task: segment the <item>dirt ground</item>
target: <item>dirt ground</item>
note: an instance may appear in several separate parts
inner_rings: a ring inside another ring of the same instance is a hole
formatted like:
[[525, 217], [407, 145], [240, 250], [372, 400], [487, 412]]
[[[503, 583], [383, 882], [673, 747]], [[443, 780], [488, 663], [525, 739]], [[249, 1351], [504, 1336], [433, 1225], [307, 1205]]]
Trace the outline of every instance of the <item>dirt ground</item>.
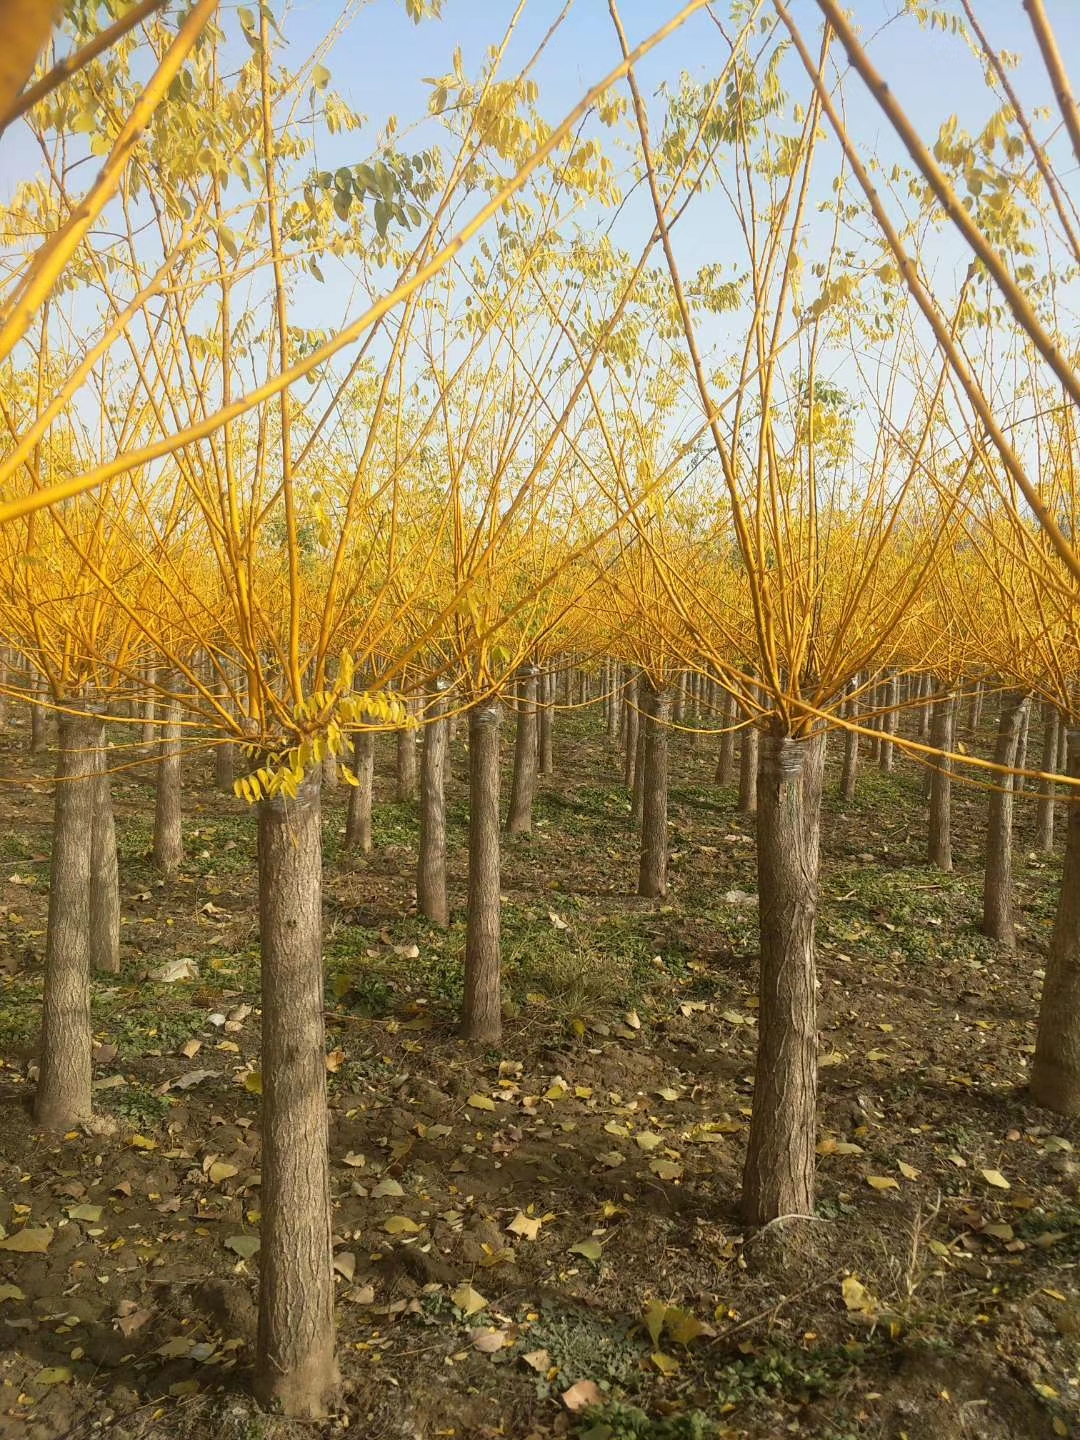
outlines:
[[328, 1051], [343, 1411], [324, 1426], [293, 1426], [259, 1412], [247, 1394], [259, 1256], [258, 967], [253, 818], [239, 802], [213, 793], [205, 752], [187, 759], [186, 865], [164, 885], [147, 861], [153, 803], [149, 772], [123, 770], [116, 783], [123, 902], [123, 975], [94, 983], [96, 1126], [58, 1138], [35, 1131], [30, 1114], [47, 895], [51, 757], [28, 758], [24, 727], [10, 723], [0, 745], [0, 963], [0, 1439], [186, 1437], [550, 1437], [667, 1440], [704, 1436], [951, 1440], [1080, 1435], [1080, 1170], [1077, 1125], [1028, 1104], [1025, 1080], [1061, 858], [1032, 855], [1033, 802], [1018, 802], [1016, 880], [1022, 925], [1015, 956], [978, 935], [985, 792], [961, 788], [954, 797], [955, 874], [926, 868], [921, 771], [904, 761], [890, 777], [864, 767], [856, 804], [842, 808], [831, 762], [822, 837], [820, 1188], [815, 1216], [748, 1235], [738, 1220], [737, 1191], [753, 1087], [756, 928], [752, 827], [735, 816], [735, 794], [712, 785], [715, 742], [672, 744], [671, 893], [663, 904], [634, 898], [635, 844], [617, 756], [590, 711], [558, 717], [555, 776], [541, 782], [534, 833], [504, 845], [506, 1029], [500, 1050], [476, 1053], [454, 1038], [464, 939], [465, 753], [455, 743], [449, 814], [454, 922], [443, 934], [416, 919], [413, 894], [416, 824], [412, 806], [391, 803], [392, 742], [380, 742], [375, 854], [364, 860], [341, 853], [345, 790], [324, 797]]

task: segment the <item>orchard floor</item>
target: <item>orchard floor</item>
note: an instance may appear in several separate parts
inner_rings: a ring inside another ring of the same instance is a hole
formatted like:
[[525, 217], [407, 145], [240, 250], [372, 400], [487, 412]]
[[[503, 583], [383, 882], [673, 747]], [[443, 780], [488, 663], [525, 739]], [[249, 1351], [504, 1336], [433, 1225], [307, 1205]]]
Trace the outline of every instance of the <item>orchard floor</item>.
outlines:
[[[258, 1261], [258, 979], [253, 816], [209, 787], [206, 754], [189, 757], [184, 870], [163, 885], [147, 863], [153, 789], [133, 771], [116, 783], [123, 903], [123, 974], [94, 983], [98, 1132], [43, 1137], [29, 1115], [47, 897], [49, 757], [29, 761], [21, 727], [0, 738], [0, 916], [0, 1220], [8, 1233], [52, 1230], [44, 1253], [0, 1251], [0, 1438], [291, 1440], [293, 1436], [484, 1437], [882, 1437], [933, 1440], [1080, 1435], [1080, 1137], [1077, 1125], [1029, 1105], [1024, 1085], [1061, 860], [1032, 857], [1032, 802], [1019, 803], [1016, 878], [1023, 933], [1012, 957], [978, 935], [984, 791], [955, 792], [955, 874], [925, 868], [921, 772], [904, 762], [887, 778], [864, 767], [857, 803], [841, 807], [829, 766], [819, 938], [822, 1051], [818, 1204], [815, 1219], [748, 1235], [738, 1219], [738, 1186], [752, 1092], [756, 931], [752, 831], [711, 781], [713, 747], [672, 746], [671, 895], [660, 905], [634, 898], [635, 846], [616, 760], [591, 712], [559, 717], [556, 778], [542, 781], [533, 835], [504, 846], [504, 947], [509, 1019], [500, 1049], [473, 1053], [454, 1037], [464, 935], [465, 753], [455, 744], [449, 814], [455, 920], [446, 934], [419, 923], [412, 908], [415, 814], [390, 800], [391, 743], [380, 747], [375, 854], [364, 860], [341, 853], [345, 790], [325, 799], [325, 951], [342, 1413], [326, 1425], [297, 1426], [258, 1412], [248, 1394]], [[188, 957], [197, 978], [160, 983], [147, 974]], [[568, 1408], [591, 1394], [602, 1408]]]

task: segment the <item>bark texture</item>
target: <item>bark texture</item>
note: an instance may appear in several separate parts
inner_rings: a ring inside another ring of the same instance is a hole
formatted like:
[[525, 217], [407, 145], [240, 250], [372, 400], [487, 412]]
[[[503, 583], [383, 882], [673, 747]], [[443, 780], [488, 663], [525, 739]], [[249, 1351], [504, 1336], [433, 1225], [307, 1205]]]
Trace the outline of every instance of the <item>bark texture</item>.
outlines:
[[464, 996], [461, 1032], [466, 1039], [493, 1043], [501, 1037], [500, 943], [499, 732], [501, 716], [498, 704], [490, 703], [469, 710], [469, 751], [470, 781], [468, 879], [468, 910], [464, 978]]
[[254, 1391], [263, 1404], [279, 1406], [286, 1415], [306, 1419], [326, 1414], [340, 1383], [335, 1357], [334, 1293], [325, 1062], [324, 985], [321, 946], [321, 839], [319, 777], [317, 770], [304, 781], [296, 800], [266, 800], [259, 802], [258, 855], [262, 996], [262, 1154], [260, 1284]]
[[759, 733], [755, 724], [747, 724], [741, 729], [739, 790], [738, 807], [741, 814], [748, 816], [755, 814], [758, 802], [757, 789], [757, 781], [759, 742]]
[[155, 868], [166, 875], [176, 872], [183, 860], [182, 817], [181, 709], [179, 700], [171, 698], [165, 702], [159, 749], [153, 846], [153, 861]]
[[[951, 762], [942, 755], [934, 760], [934, 767], [930, 773], [930, 801], [928, 831], [928, 862], [945, 872], [953, 869], [951, 845], [951, 787], [952, 769]], [[943, 752], [953, 748], [953, 730], [955, 711], [955, 696], [943, 690], [936, 698], [933, 709], [930, 741], [935, 748]]]
[[107, 752], [101, 744], [96, 753], [94, 779], [89, 902], [89, 960], [93, 971], [115, 974], [120, 972], [120, 900], [117, 849]]
[[638, 706], [639, 681], [636, 677], [630, 677], [625, 687], [624, 754], [624, 766], [623, 777], [625, 786], [633, 791], [637, 760], [638, 736], [640, 721]]
[[369, 730], [355, 732], [353, 744], [353, 769], [358, 784], [351, 787], [346, 822], [345, 848], [358, 850], [364, 854], [370, 853], [372, 846], [372, 812], [374, 773], [374, 732]]
[[667, 892], [668, 734], [673, 699], [670, 692], [647, 683], [642, 686], [643, 705], [644, 747], [642, 785], [642, 819], [638, 887], [638, 894], [648, 898], [664, 897]]
[[419, 913], [434, 924], [445, 927], [450, 922], [446, 877], [445, 776], [445, 752], [448, 742], [448, 726], [443, 712], [445, 702], [440, 694], [430, 703], [423, 734], [420, 775], [419, 842], [417, 872], [417, 903]]
[[737, 719], [735, 697], [730, 691], [724, 690], [721, 723], [722, 730], [715, 778], [715, 784], [722, 786], [730, 785], [734, 778], [735, 754], [737, 733], [734, 727]]
[[[554, 710], [554, 676], [549, 665], [540, 670], [539, 683], [539, 710], [538, 714], [539, 734], [538, 750], [539, 754], [539, 773], [546, 776], [554, 774], [553, 753]], [[617, 714], [617, 704], [612, 711]]]
[[417, 732], [413, 729], [401, 729], [396, 734], [396, 798], [399, 803], [411, 803], [416, 799], [418, 766], [417, 761]]
[[513, 774], [506, 831], [511, 835], [531, 833], [533, 807], [536, 789], [538, 753], [537, 746], [537, 669], [529, 665], [521, 670], [518, 680], [518, 706], [516, 722]]
[[[840, 787], [841, 798], [849, 803], [855, 800], [858, 770], [859, 736], [855, 730], [846, 730], [844, 738], [844, 748]], [[846, 717], [854, 722], [858, 720], [858, 701], [856, 695], [852, 693], [848, 698], [844, 708]], [[857, 689], [858, 681], [857, 676], [851, 686], [852, 692]]]
[[815, 938], [824, 735], [799, 740], [763, 735], [758, 772], [757, 842], [761, 955], [759, 979], [759, 1032], [753, 1110], [743, 1180], [742, 1213], [748, 1223], [760, 1225], [785, 1215], [812, 1215], [814, 1200], [817, 1064]]
[[[1080, 801], [1069, 799], [1067, 833], [1060, 893], [1041, 996], [1036, 1045], [1030, 1088], [1034, 1102], [1064, 1116], [1080, 1114]], [[1080, 730], [1068, 730], [1067, 774], [1080, 780]]]
[[89, 966], [90, 871], [97, 755], [103, 737], [103, 721], [88, 715], [60, 714], [49, 901], [46, 941], [38, 1088], [35, 1103], [35, 1122], [48, 1129], [65, 1130], [91, 1115], [91, 1036]]
[[[1011, 947], [1015, 946], [1012, 869], [1012, 842], [1014, 794], [1013, 776], [994, 776], [994, 787], [989, 793], [983, 904], [982, 930], [987, 936]], [[998, 765], [1009, 768], [1016, 763], [1020, 734], [1029, 704], [1028, 697], [1020, 692], [1007, 692], [1002, 697], [994, 759]]]
[[[1056, 790], [1054, 781], [1042, 780], [1039, 784], [1039, 798], [1036, 810], [1036, 849], [1045, 853], [1053, 852]], [[1043, 744], [1041, 766], [1044, 772], [1055, 773], [1058, 755], [1060, 716], [1056, 707], [1046, 702], [1044, 710]]]

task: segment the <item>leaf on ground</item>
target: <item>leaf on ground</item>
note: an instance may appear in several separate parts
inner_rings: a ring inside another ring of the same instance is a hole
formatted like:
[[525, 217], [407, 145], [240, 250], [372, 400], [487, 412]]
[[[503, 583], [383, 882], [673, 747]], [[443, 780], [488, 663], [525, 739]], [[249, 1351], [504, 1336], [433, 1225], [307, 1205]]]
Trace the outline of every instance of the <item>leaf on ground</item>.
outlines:
[[673, 1086], [659, 1088], [655, 1093], [658, 1097], [666, 1101], [671, 1102], [678, 1100], [681, 1092]]
[[843, 1156], [861, 1154], [863, 1153], [863, 1147], [854, 1142], [847, 1142], [839, 1140], [831, 1136], [826, 1136], [818, 1144], [816, 1148], [817, 1153], [821, 1156], [839, 1155]]
[[650, 1358], [660, 1373], [667, 1377], [675, 1375], [680, 1370], [679, 1361], [670, 1355], [658, 1351], [652, 1353]]
[[546, 1373], [551, 1365], [551, 1358], [547, 1349], [538, 1349], [529, 1352], [523, 1353], [521, 1357], [522, 1361], [535, 1371], [542, 1374]]
[[418, 1234], [423, 1227], [409, 1217], [401, 1214], [389, 1216], [383, 1224], [384, 1230], [390, 1235], [407, 1234]]
[[371, 1193], [374, 1198], [393, 1197], [402, 1197], [405, 1192], [399, 1181], [390, 1176], [383, 1176], [373, 1188]]
[[121, 1303], [121, 1309], [115, 1320], [115, 1324], [122, 1334], [127, 1338], [138, 1331], [146, 1322], [152, 1318], [153, 1312], [148, 1309], [142, 1309], [130, 1301]]
[[[343, 1158], [342, 1163], [351, 1168], [363, 1168], [366, 1164], [366, 1156], [355, 1152], [348, 1151]], [[396, 1192], [385, 1192], [388, 1193], [403, 1193], [400, 1189]]]
[[596, 1239], [586, 1238], [568, 1247], [568, 1253], [579, 1255], [593, 1263], [598, 1264], [602, 1257], [602, 1246]]
[[877, 1191], [884, 1191], [892, 1189], [899, 1189], [899, 1183], [895, 1178], [887, 1176], [881, 1176], [869, 1175], [865, 1177], [866, 1179], [866, 1184]]
[[613, 1150], [599, 1153], [596, 1159], [607, 1168], [616, 1168], [624, 1163], [625, 1157], [618, 1151]]
[[466, 1318], [478, 1313], [487, 1307], [489, 1302], [468, 1282], [463, 1282], [451, 1293], [453, 1302]]
[[921, 1171], [903, 1161], [899, 1161], [897, 1167], [900, 1173], [908, 1180], [915, 1180], [919, 1178]]
[[138, 1133], [131, 1136], [129, 1143], [133, 1148], [149, 1151], [154, 1150], [158, 1148], [158, 1141]]
[[644, 1151], [649, 1152], [653, 1151], [664, 1143], [663, 1137], [655, 1132], [649, 1131], [640, 1131], [635, 1136], [635, 1140], [638, 1147]]
[[342, 1048], [338, 1047], [327, 1054], [325, 1058], [325, 1062], [326, 1070], [331, 1073], [336, 1073], [347, 1058], [346, 1053]]
[[250, 1093], [257, 1095], [263, 1094], [263, 1084], [261, 1072], [257, 1070], [253, 1070], [248, 1072], [244, 1077], [244, 1088]]
[[995, 1169], [981, 1169], [980, 1174], [985, 1181], [992, 1186], [1002, 1189], [1011, 1189], [1010, 1183], [1000, 1171]]
[[249, 1259], [257, 1253], [260, 1247], [260, 1242], [257, 1236], [240, 1234], [228, 1237], [223, 1242], [225, 1248], [229, 1249], [244, 1259]]
[[541, 1218], [529, 1217], [519, 1210], [512, 1221], [506, 1227], [509, 1232], [516, 1234], [525, 1239], [532, 1241], [536, 1239], [543, 1223]]
[[43, 1253], [47, 1251], [54, 1234], [52, 1227], [24, 1228], [0, 1240], [0, 1250], [22, 1253]]
[[841, 1291], [845, 1306], [849, 1312], [876, 1319], [879, 1311], [878, 1301], [858, 1279], [855, 1275], [848, 1275], [841, 1281]]
[[33, 1383], [40, 1385], [49, 1386], [68, 1383], [72, 1378], [72, 1372], [68, 1367], [62, 1366], [45, 1367], [33, 1376]]
[[473, 1348], [484, 1354], [493, 1354], [506, 1347], [510, 1342], [510, 1336], [509, 1331], [486, 1328], [481, 1328], [470, 1331], [470, 1340]]
[[10, 1300], [21, 1301], [25, 1300], [25, 1294], [17, 1285], [11, 1284], [0, 1284], [0, 1302]]
[[356, 1260], [355, 1252], [343, 1251], [334, 1255], [333, 1269], [347, 1281], [351, 1282], [355, 1274]]
[[487, 1111], [495, 1111], [495, 1103], [489, 1096], [478, 1093], [473, 1093], [466, 1099], [466, 1105], [472, 1108]]
[[67, 1213], [70, 1219], [95, 1223], [101, 1220], [103, 1213], [103, 1206], [98, 1204], [84, 1204], [68, 1207]]
[[209, 1166], [208, 1174], [212, 1183], [219, 1184], [228, 1179], [233, 1177], [239, 1173], [237, 1166], [225, 1161], [216, 1161]]
[[599, 1387], [594, 1381], [586, 1379], [578, 1381], [562, 1393], [562, 1399], [566, 1409], [574, 1413], [602, 1403], [605, 1397]]
[[666, 1180], [673, 1180], [681, 1178], [684, 1173], [684, 1167], [682, 1163], [660, 1158], [655, 1158], [649, 1162], [649, 1169], [660, 1178]]

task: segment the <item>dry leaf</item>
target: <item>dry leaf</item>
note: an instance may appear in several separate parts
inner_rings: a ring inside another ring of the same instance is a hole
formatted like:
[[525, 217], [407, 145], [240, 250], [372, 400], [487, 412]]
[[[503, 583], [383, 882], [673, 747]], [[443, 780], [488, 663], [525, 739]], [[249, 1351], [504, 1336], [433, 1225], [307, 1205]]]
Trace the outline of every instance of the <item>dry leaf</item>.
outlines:
[[228, 1162], [222, 1161], [216, 1161], [210, 1165], [208, 1172], [211, 1183], [218, 1184], [238, 1174], [238, 1167]]
[[908, 1180], [914, 1180], [918, 1179], [921, 1173], [918, 1169], [902, 1161], [899, 1161], [897, 1167], [901, 1174]]
[[418, 1234], [423, 1227], [410, 1218], [404, 1215], [391, 1215], [383, 1224], [384, 1230], [391, 1235], [406, 1234]]
[[515, 1217], [506, 1227], [509, 1232], [514, 1233], [525, 1239], [532, 1241], [536, 1239], [543, 1223], [541, 1219], [529, 1217], [519, 1210]]
[[521, 1359], [535, 1371], [542, 1374], [546, 1373], [552, 1364], [549, 1352], [545, 1349], [539, 1349], [522, 1354]]
[[899, 1183], [895, 1178], [886, 1176], [866, 1176], [866, 1184], [878, 1191], [883, 1191], [891, 1189], [899, 1189]]
[[452, 1292], [451, 1297], [454, 1303], [463, 1314], [467, 1318], [487, 1307], [488, 1302], [469, 1282], [464, 1282]]
[[984, 1180], [989, 1184], [997, 1188], [1004, 1189], [1011, 1189], [1010, 1183], [999, 1170], [993, 1169], [981, 1169], [980, 1173]]
[[647, 1131], [641, 1131], [636, 1134], [635, 1140], [639, 1148], [647, 1152], [651, 1152], [663, 1144], [663, 1137], [655, 1132]]
[[25, 1228], [0, 1240], [0, 1250], [21, 1253], [43, 1253], [47, 1251], [54, 1234], [52, 1227]]
[[494, 1101], [488, 1096], [478, 1093], [473, 1093], [466, 1099], [466, 1105], [472, 1108], [487, 1111], [494, 1111], [495, 1107]]
[[347, 1058], [345, 1051], [339, 1047], [333, 1050], [326, 1055], [325, 1060], [326, 1070], [331, 1073], [336, 1073]]
[[586, 1379], [578, 1381], [563, 1392], [562, 1397], [563, 1403], [569, 1411], [576, 1412], [602, 1403], [605, 1397], [603, 1393], [594, 1381]]
[[483, 1328], [470, 1331], [470, 1338], [473, 1348], [484, 1354], [493, 1354], [506, 1347], [510, 1340], [510, 1336], [508, 1330], [501, 1330]]

